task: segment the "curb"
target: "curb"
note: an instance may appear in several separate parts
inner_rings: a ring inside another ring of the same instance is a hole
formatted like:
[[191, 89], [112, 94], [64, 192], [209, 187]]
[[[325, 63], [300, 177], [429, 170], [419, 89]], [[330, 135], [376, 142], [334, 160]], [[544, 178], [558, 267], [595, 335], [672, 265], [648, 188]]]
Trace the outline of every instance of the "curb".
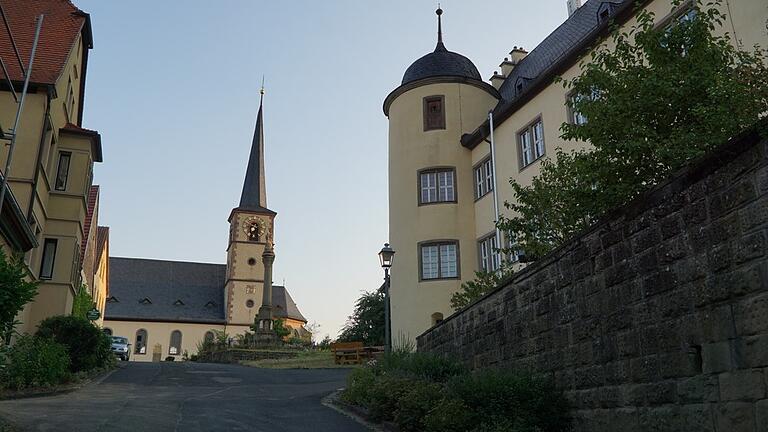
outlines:
[[340, 400], [340, 394], [344, 389], [340, 389], [321, 399], [321, 404], [353, 420], [371, 430], [377, 432], [398, 432], [394, 429], [380, 424], [375, 424], [369, 421], [365, 418], [366, 414], [363, 410], [358, 407], [347, 404]]

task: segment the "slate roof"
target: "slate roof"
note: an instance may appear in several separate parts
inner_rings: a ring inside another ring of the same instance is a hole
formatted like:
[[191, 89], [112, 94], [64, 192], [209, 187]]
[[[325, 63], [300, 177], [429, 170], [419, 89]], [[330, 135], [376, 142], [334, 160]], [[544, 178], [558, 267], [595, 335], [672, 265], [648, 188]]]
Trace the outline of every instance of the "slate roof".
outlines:
[[475, 79], [482, 82], [481, 75], [474, 64], [466, 57], [460, 54], [453, 52], [447, 50], [443, 42], [441, 21], [442, 9], [438, 8], [436, 12], [438, 19], [438, 41], [434, 51], [416, 60], [405, 72], [401, 85], [403, 85], [426, 78], [435, 77], [457, 77]]
[[275, 213], [267, 209], [265, 174], [263, 119], [263, 94], [262, 92], [252, 144], [240, 201], [238, 209], [253, 211]]
[[[86, 48], [92, 48], [91, 28], [89, 15], [76, 7], [69, 0], [0, 0], [0, 2], [25, 67], [28, 63], [35, 32], [37, 16], [45, 14], [31, 77], [32, 83], [47, 84], [54, 84], [60, 76], [79, 34], [83, 32]], [[12, 45], [4, 26], [0, 24], [0, 54], [8, 69], [11, 79], [15, 81], [23, 81], [23, 74]]]
[[402, 80], [402, 85], [422, 79], [431, 77], [444, 76], [454, 76], [482, 80], [482, 78], [478, 70], [471, 60], [460, 54], [447, 50], [443, 44], [439, 43], [435, 51], [424, 56], [414, 62], [406, 71]]
[[[224, 288], [226, 277], [226, 265], [131, 258], [110, 257], [109, 284], [109, 295], [104, 319], [124, 319], [169, 321], [178, 322], [225, 323], [224, 300]], [[291, 318], [307, 322], [288, 292], [283, 286], [273, 286], [273, 296], [272, 301], [275, 317], [282, 318]]]
[[618, 5], [630, 0], [589, 0], [576, 10], [571, 16], [549, 35], [525, 57], [518, 63], [502, 84], [499, 90], [502, 97], [500, 104], [514, 99], [520, 95], [516, 91], [516, 84], [520, 81], [530, 81], [536, 78], [568, 53], [575, 48], [599, 26], [598, 12], [607, 5]]

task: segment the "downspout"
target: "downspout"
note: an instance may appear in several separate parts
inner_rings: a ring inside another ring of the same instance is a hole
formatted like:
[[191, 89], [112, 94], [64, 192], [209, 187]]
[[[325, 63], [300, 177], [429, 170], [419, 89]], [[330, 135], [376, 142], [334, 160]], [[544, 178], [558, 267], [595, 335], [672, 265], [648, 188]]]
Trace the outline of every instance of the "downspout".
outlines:
[[496, 156], [494, 136], [494, 123], [493, 112], [492, 109], [489, 113], [489, 125], [490, 131], [489, 135], [490, 141], [489, 140], [490, 147], [493, 184], [493, 194], [494, 216], [494, 224], [496, 241], [500, 256], [502, 247], [500, 231], [498, 227], [498, 221], [500, 213], [499, 211], [498, 194], [498, 188], [496, 164]]
[[37, 157], [35, 171], [33, 178], [31, 194], [27, 211], [27, 221], [31, 223], [32, 219], [34, 204], [37, 192], [37, 187], [40, 174], [43, 154], [46, 141], [47, 130], [51, 127], [50, 114], [50, 109], [53, 89], [49, 86], [46, 93], [46, 107], [42, 129], [37, 153]]

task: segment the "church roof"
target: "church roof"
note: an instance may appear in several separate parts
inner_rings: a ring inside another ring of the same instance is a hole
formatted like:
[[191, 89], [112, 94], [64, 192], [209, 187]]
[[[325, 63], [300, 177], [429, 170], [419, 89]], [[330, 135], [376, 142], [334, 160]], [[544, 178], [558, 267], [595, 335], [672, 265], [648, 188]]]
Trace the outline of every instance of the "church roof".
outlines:
[[437, 9], [438, 21], [438, 42], [434, 51], [418, 59], [406, 70], [401, 83], [403, 85], [426, 78], [435, 77], [457, 77], [474, 79], [482, 81], [482, 78], [478, 70], [471, 60], [460, 54], [447, 50], [443, 42], [442, 37], [441, 21], [442, 9]]
[[263, 88], [262, 92], [252, 144], [240, 201], [238, 209], [242, 210], [275, 213], [267, 209], [265, 174], [264, 145], [263, 120]]
[[[224, 309], [224, 289], [226, 277], [226, 265], [202, 263], [130, 258], [110, 257], [109, 284], [109, 296], [107, 300], [105, 319], [120, 320], [186, 322], [224, 324], [226, 320]], [[304, 317], [286, 289], [282, 286], [273, 286], [272, 302], [276, 318], [290, 318], [306, 322]]]

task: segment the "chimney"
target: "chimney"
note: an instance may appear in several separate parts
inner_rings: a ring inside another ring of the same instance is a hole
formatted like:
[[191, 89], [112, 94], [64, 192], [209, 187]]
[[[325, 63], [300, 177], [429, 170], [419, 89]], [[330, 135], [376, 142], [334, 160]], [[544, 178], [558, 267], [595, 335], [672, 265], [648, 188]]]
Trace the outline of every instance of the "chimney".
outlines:
[[499, 65], [501, 69], [501, 75], [505, 76], [505, 77], [509, 76], [510, 73], [516, 64], [509, 60], [509, 58], [505, 57], [503, 62]]
[[492, 86], [498, 90], [501, 86], [506, 78], [506, 75], [502, 74], [499, 74], [498, 71], [494, 71], [493, 75], [490, 79]]
[[569, 18], [582, 4], [582, 1], [580, 0], [567, 0], [567, 5]]
[[523, 47], [519, 47], [515, 46], [511, 52], [509, 53], [510, 55], [509, 59], [513, 66], [513, 67], [517, 65], [528, 53], [529, 52], [525, 51]]

